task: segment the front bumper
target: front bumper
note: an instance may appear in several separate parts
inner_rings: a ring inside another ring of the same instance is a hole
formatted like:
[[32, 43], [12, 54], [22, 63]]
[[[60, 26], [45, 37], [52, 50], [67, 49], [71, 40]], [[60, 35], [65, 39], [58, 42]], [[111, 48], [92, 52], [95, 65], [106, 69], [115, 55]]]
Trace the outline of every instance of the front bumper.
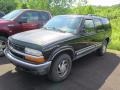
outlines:
[[46, 62], [42, 64], [32, 64], [27, 62], [23, 62], [25, 61], [20, 59], [22, 58], [17, 57], [11, 53], [8, 49], [5, 49], [4, 51], [5, 55], [10, 61], [12, 63], [16, 66], [21, 68], [26, 71], [35, 73], [39, 73], [41, 75], [47, 74], [49, 70], [51, 65], [51, 61]]

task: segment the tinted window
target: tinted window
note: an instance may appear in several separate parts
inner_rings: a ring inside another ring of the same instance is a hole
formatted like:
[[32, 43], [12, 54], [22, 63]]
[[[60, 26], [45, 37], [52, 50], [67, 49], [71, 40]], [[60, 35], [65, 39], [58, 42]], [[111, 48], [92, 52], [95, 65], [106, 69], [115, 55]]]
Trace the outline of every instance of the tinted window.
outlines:
[[100, 19], [94, 19], [95, 26], [97, 30], [103, 29], [103, 27], [102, 23]]
[[40, 17], [40, 20], [43, 20], [48, 21], [49, 19], [49, 14], [46, 12], [41, 12], [39, 13]]
[[111, 29], [111, 26], [109, 20], [106, 18], [102, 18], [101, 20], [103, 24], [103, 26], [107, 31], [107, 29]]
[[21, 16], [19, 19], [20, 20], [26, 20], [27, 23], [32, 22], [38, 22], [39, 20], [39, 13], [37, 12], [33, 12], [29, 11], [31, 12], [26, 12], [22, 15]]
[[103, 18], [102, 21], [103, 24], [109, 24], [109, 20], [107, 18]]
[[93, 20], [85, 20], [84, 24], [85, 28], [85, 32], [90, 33], [90, 32], [94, 32], [94, 25]]

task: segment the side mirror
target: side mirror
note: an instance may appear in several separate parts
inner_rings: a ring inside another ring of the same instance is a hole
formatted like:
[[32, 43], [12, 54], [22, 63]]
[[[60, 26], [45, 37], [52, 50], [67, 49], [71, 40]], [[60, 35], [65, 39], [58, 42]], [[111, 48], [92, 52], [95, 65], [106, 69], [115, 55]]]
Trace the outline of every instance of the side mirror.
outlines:
[[27, 23], [27, 17], [23, 17], [20, 19], [19, 20], [18, 22], [21, 24], [24, 23]]

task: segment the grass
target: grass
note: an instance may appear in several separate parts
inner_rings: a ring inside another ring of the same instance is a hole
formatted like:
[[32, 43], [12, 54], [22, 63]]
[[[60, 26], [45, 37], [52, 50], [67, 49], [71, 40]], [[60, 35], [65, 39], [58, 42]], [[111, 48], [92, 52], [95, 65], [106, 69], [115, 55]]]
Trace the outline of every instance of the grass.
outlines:
[[120, 18], [115, 19], [111, 20], [112, 30], [111, 42], [108, 47], [110, 49], [119, 50], [120, 52]]

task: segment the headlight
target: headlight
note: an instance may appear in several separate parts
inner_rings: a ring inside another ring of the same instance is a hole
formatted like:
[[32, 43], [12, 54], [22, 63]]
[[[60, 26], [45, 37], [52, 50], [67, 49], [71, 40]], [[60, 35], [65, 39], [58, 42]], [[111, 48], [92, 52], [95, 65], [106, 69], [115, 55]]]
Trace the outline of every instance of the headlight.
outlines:
[[40, 52], [40, 51], [28, 48], [25, 48], [25, 53], [30, 55], [39, 56], [37, 57], [42, 56], [42, 52]]

